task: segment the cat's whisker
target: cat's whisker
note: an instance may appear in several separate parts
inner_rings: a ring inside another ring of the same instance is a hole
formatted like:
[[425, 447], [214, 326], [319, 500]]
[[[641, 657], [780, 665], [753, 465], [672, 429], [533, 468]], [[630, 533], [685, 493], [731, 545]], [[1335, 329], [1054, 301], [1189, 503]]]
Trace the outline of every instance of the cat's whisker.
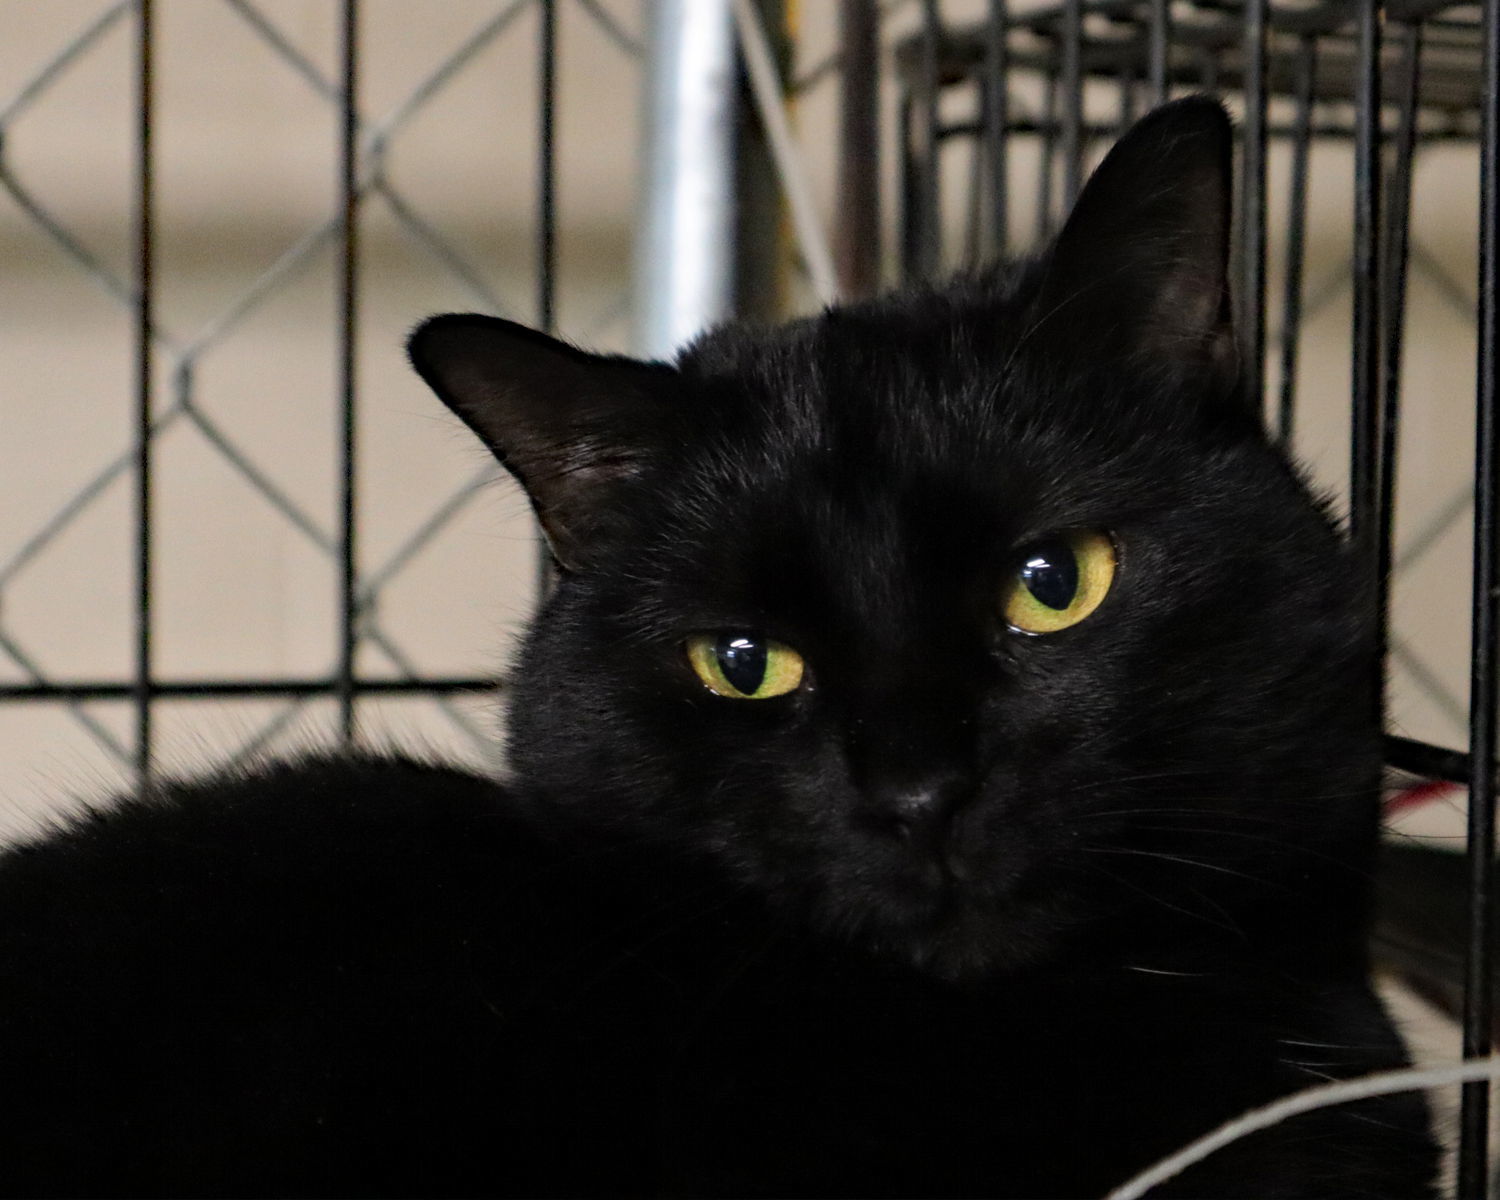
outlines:
[[1367, 1042], [1332, 1041], [1286, 1037], [1282, 1036], [1275, 1039], [1279, 1044], [1320, 1049], [1342, 1050], [1354, 1052], [1366, 1052], [1379, 1048], [1375, 1044]]
[[1257, 842], [1270, 847], [1311, 854], [1317, 853], [1313, 849], [1291, 839], [1237, 829], [1226, 828], [1209, 823], [1194, 825], [1177, 823], [1169, 824], [1159, 824], [1135, 821], [1128, 826], [1131, 832], [1173, 833]]
[[1107, 807], [1087, 809], [1071, 815], [1072, 819], [1098, 819], [1114, 817], [1155, 815], [1178, 815], [1199, 817], [1228, 822], [1256, 823], [1277, 826], [1280, 822], [1276, 815], [1258, 812], [1247, 812], [1204, 805], [1196, 806]]
[[1089, 846], [1083, 848], [1085, 853], [1146, 857], [1180, 864], [1245, 879], [1257, 883], [1274, 884], [1274, 881], [1255, 876], [1220, 864], [1207, 862], [1186, 856], [1134, 848]]
[[1144, 966], [1140, 964], [1124, 964], [1124, 969], [1138, 973], [1156, 976], [1184, 978], [1205, 978], [1208, 973], [1199, 971], [1188, 971]]
[[[1191, 919], [1200, 921], [1238, 936], [1242, 936], [1241, 929], [1218, 904], [1207, 902], [1219, 915], [1220, 920], [1203, 912], [1184, 908], [1124, 878], [1093, 863], [1091, 871], [1120, 886], [1124, 887], [1169, 910]], [[1201, 900], [1206, 899], [1196, 892], [1195, 896]]]

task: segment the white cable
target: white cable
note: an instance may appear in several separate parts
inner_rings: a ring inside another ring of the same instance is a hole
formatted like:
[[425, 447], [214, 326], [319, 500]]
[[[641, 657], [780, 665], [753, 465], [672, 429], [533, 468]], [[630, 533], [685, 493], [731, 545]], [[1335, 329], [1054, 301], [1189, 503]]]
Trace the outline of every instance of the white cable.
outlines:
[[1152, 1188], [1235, 1141], [1297, 1115], [1325, 1107], [1376, 1096], [1471, 1081], [1500, 1079], [1500, 1057], [1491, 1057], [1443, 1067], [1412, 1068], [1390, 1071], [1314, 1087], [1244, 1113], [1152, 1166], [1110, 1192], [1103, 1200], [1138, 1200]]
[[789, 204], [798, 245], [819, 299], [826, 304], [837, 302], [840, 293], [828, 241], [819, 221], [808, 180], [801, 163], [785, 112], [782, 86], [763, 25], [750, 0], [733, 0], [733, 11], [752, 88], [763, 127], [767, 134], [782, 187]]

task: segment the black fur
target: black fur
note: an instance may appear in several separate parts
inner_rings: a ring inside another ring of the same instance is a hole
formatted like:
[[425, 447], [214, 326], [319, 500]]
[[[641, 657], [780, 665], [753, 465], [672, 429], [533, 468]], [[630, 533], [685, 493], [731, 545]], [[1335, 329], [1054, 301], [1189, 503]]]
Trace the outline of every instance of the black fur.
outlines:
[[[729, 328], [704, 338], [671, 367], [589, 355], [490, 317], [439, 317], [412, 339], [416, 368], [526, 485], [564, 571], [525, 645], [511, 708], [512, 783], [503, 786], [437, 767], [377, 758], [303, 763], [128, 801], [9, 856], [0, 870], [0, 1072], [15, 1111], [0, 1125], [0, 1183], [11, 1193], [1095, 1195], [1244, 1108], [1318, 1081], [1401, 1064], [1403, 1051], [1369, 986], [1364, 948], [1379, 766], [1369, 599], [1340, 533], [1262, 434], [1240, 392], [1225, 301], [1229, 125], [1216, 104], [1191, 99], [1142, 121], [1095, 175], [1057, 244], [1035, 261], [948, 287], [847, 307], [770, 331]], [[1421, 1100], [1407, 1095], [1306, 1116], [1223, 1151], [1158, 1194], [1262, 1197], [1429, 1196], [1434, 1159]], [[1042, 637], [1008, 629], [999, 606], [1020, 549], [1050, 531], [1108, 530], [1120, 556], [1115, 586], [1086, 621]], [[796, 647], [808, 665], [802, 687], [769, 701], [715, 696], [691, 673], [684, 640], [716, 630], [744, 630]]]

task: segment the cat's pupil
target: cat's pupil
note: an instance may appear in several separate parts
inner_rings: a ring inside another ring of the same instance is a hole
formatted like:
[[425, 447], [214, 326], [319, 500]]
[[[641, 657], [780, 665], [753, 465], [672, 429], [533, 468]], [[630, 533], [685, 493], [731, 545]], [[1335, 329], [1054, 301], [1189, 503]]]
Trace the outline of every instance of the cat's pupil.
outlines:
[[1029, 554], [1021, 569], [1021, 579], [1036, 600], [1050, 609], [1061, 611], [1066, 610], [1076, 597], [1079, 584], [1078, 560], [1069, 546], [1064, 543], [1055, 543], [1037, 547]]
[[740, 635], [726, 635], [718, 639], [715, 645], [716, 659], [725, 679], [735, 688], [746, 695], [751, 695], [762, 685], [766, 674], [768, 653], [766, 642]]

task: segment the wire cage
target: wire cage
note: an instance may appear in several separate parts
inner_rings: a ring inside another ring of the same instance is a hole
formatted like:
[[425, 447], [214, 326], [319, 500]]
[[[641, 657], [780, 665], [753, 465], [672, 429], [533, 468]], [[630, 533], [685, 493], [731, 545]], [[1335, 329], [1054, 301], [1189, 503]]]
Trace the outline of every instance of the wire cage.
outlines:
[[[12, 714], [46, 711], [66, 720], [36, 727], [81, 734], [96, 776], [155, 770], [174, 726], [189, 727], [212, 704], [245, 708], [211, 752], [233, 763], [282, 747], [311, 712], [322, 733], [352, 740], [358, 708], [419, 699], [471, 757], [491, 757], [495, 675], [423, 653], [421, 626], [455, 619], [439, 609], [399, 630], [402, 593], [498, 473], [490, 463], [413, 484], [405, 518], [386, 530], [357, 491], [373, 460], [392, 461], [376, 426], [386, 381], [408, 375], [396, 355], [405, 332], [425, 310], [473, 306], [552, 326], [556, 293], [554, 112], [558, 8], [519, 0], [407, 14], [390, 5], [175, 4], [111, 0], [32, 14], [31, 58], [14, 57], [12, 91], [0, 110], [0, 179], [18, 290], [39, 277], [75, 282], [65, 299], [33, 285], [31, 305], [69, 307], [79, 324], [113, 339], [111, 362], [129, 356], [130, 419], [98, 438], [41, 435], [29, 451], [9, 443], [8, 476], [30, 502], [12, 505], [0, 558], [2, 693]], [[211, 654], [216, 635], [184, 637], [180, 585], [223, 605], [221, 591], [250, 588], [254, 556], [220, 531], [198, 539], [183, 527], [193, 508], [221, 498], [277, 527], [289, 541], [291, 593], [256, 603], [316, 611], [303, 655]], [[433, 184], [435, 154], [422, 152], [452, 95], [514, 62], [525, 71], [530, 112], [506, 132], [506, 149], [469, 155], [495, 176], [513, 175], [524, 229], [474, 233]], [[203, 221], [182, 175], [229, 177], [224, 146], [194, 146], [185, 134], [194, 102], [223, 117], [246, 100], [226, 89], [253, 89], [279, 144], [321, 157], [305, 172], [276, 152], [233, 176], [246, 199], [209, 195], [229, 215]], [[63, 607], [52, 564], [68, 558], [83, 526], [113, 520], [113, 545], [131, 546], [131, 562], [110, 558], [81, 567], [100, 593], [69, 623], [37, 619]], [[99, 90], [121, 103], [110, 148], [129, 151], [90, 181], [59, 180], [50, 141], [80, 139]], [[577, 5], [562, 24], [600, 48], [593, 57], [633, 88], [641, 49], [603, 6]], [[306, 473], [283, 450], [287, 431], [254, 430], [235, 414], [300, 398], [309, 405], [292, 440], [321, 439]], [[589, 315], [569, 316], [577, 335], [595, 339], [619, 322], [625, 300], [607, 294]], [[56, 353], [13, 351], [13, 378], [57, 376]], [[426, 297], [401, 301], [379, 275], [400, 252], [421, 258], [422, 270], [398, 262], [399, 280]], [[192, 79], [193, 101], [179, 99], [194, 44], [227, 56]], [[216, 487], [194, 499], [184, 477], [219, 471]], [[371, 54], [401, 64], [378, 79], [360, 67]], [[288, 325], [317, 330], [304, 359]], [[196, 541], [199, 564], [172, 563], [184, 541]], [[94, 658], [79, 665], [69, 648], [89, 644]], [[230, 77], [224, 93], [212, 92], [217, 71]], [[619, 272], [619, 253], [609, 246], [603, 259]], [[186, 276], [214, 278], [207, 294]], [[253, 206], [283, 209], [261, 222]], [[435, 28], [413, 40], [414, 21]], [[332, 188], [308, 185], [323, 172]]]
[[[1079, 191], [1090, 161], [1148, 106], [1196, 90], [1224, 95], [1240, 108], [1235, 310], [1253, 395], [1263, 397], [1268, 424], [1284, 444], [1296, 447], [1299, 422], [1319, 407], [1338, 414], [1348, 449], [1343, 483], [1349, 536], [1361, 545], [1379, 596], [1383, 643], [1394, 691], [1437, 684], [1405, 633], [1393, 596], [1437, 537], [1470, 520], [1471, 588], [1446, 619], [1470, 629], [1466, 754], [1392, 731], [1385, 742], [1390, 766], [1469, 786], [1466, 970], [1462, 1007], [1465, 1055], [1487, 1054], [1494, 1034], [1493, 882], [1497, 657], [1500, 653], [1495, 382], [1495, 303], [1497, 12], [1493, 5], [1411, 3], [1106, 0], [1019, 7], [995, 0], [979, 23], [945, 25], [936, 4], [923, 5], [923, 26], [896, 47], [901, 139], [900, 263], [905, 278], [929, 278], [955, 265], [974, 264], [1044, 239]], [[1422, 409], [1453, 404], [1451, 421], [1474, 423], [1474, 473], [1450, 468], [1451, 493], [1424, 527], [1397, 549], [1398, 495], [1410, 485], [1399, 461], [1421, 435]], [[1460, 284], [1412, 236], [1418, 166], [1439, 147], [1455, 148], [1478, 172], [1462, 175], [1478, 207], [1466, 250], [1469, 277]], [[1440, 278], [1470, 360], [1414, 387], [1403, 358], [1423, 334], [1408, 327], [1408, 283], [1414, 274]], [[1348, 192], [1347, 256], [1330, 287], [1308, 288], [1309, 185], [1340, 175]], [[1350, 322], [1334, 344], [1349, 358], [1342, 388], [1309, 386], [1302, 360], [1311, 319], [1343, 283]], [[1456, 1190], [1465, 1198], [1487, 1194], [1488, 1085], [1470, 1084], [1463, 1094]], [[1273, 161], [1281, 178], [1267, 186]]]
[[[1237, 109], [1240, 146], [1235, 309], [1248, 364], [1270, 428], [1346, 501], [1347, 523], [1380, 590], [1391, 701], [1390, 765], [1469, 787], [1464, 1055], [1488, 1054], [1492, 1039], [1497, 649], [1496, 164], [1500, 18], [1495, 1], [1379, 0], [848, 0], [799, 8], [779, 0], [563, 0], [468, 0], [440, 5], [364, 0], [304, 6], [265, 0], [186, 6], [167, 0], [69, 0], [66, 20], [0, 58], [0, 250], [84, 282], [93, 297], [31, 302], [64, 313], [97, 303], [112, 321], [114, 389], [68, 419], [82, 425], [108, 404], [116, 430], [87, 463], [64, 462], [69, 440], [6, 451], [5, 472], [36, 492], [0, 515], [0, 713], [48, 714], [13, 744], [66, 728], [97, 751], [97, 772], [148, 775], [162, 766], [163, 725], [191, 726], [210, 702], [254, 708], [214, 756], [234, 761], [279, 748], [309, 711], [335, 740], [369, 737], [382, 705], [420, 702], [471, 757], [490, 759], [495, 741], [480, 713], [504, 694], [500, 677], [423, 647], [426, 632], [459, 619], [449, 597], [409, 598], [433, 557], [473, 557], [444, 546], [497, 472], [472, 460], [406, 488], [389, 484], [416, 459], [417, 424], [382, 431], [375, 412], [418, 395], [392, 351], [411, 322], [438, 308], [482, 307], [596, 344], [627, 346], [629, 249], [569, 219], [604, 196], [660, 217], [668, 182], [635, 170], [636, 125], [611, 125], [580, 153], [570, 140], [637, 107], [635, 93], [671, 66], [653, 29], [712, 10], [735, 68], [724, 79], [728, 159], [718, 163], [734, 237], [710, 320], [731, 310], [768, 313], [1025, 252], [1054, 229], [1096, 159], [1132, 119], [1171, 95], [1214, 91]], [[264, 95], [273, 142], [289, 140], [287, 121], [317, 126], [327, 187], [297, 208], [291, 184], [254, 193], [297, 210], [234, 282], [208, 297], [172, 284], [180, 249], [172, 127], [186, 103], [160, 62], [190, 21], [194, 37], [226, 40], [299, 94], [295, 111]], [[233, 532], [213, 536], [214, 567], [183, 563], [172, 531], [214, 504], [177, 489], [188, 438], [294, 546], [284, 603], [320, 609], [299, 657], [185, 656], [172, 637], [186, 620], [173, 580], [218, 572], [231, 590], [267, 567]], [[121, 96], [109, 175], [117, 223], [103, 245], [50, 183], [48, 106], [71, 86], [90, 121], [90, 70], [105, 60]], [[318, 478], [303, 479], [277, 456], [286, 428], [267, 440], [236, 421], [234, 404], [263, 405], [277, 385], [319, 404]], [[332, 329], [321, 374], [285, 379], [252, 330], [301, 285], [325, 289], [283, 324]], [[120, 547], [110, 591], [48, 589], [48, 564], [102, 510]], [[539, 576], [523, 510], [501, 528], [504, 568], [475, 569], [475, 594], [503, 582], [519, 623]], [[433, 118], [453, 92], [503, 77], [522, 105], [459, 140]], [[1457, 1189], [1466, 1200], [1486, 1194], [1488, 1087], [1464, 1088]], [[523, 218], [508, 234], [463, 228], [445, 196], [507, 191]], [[389, 241], [422, 258], [428, 273], [393, 297], [378, 290]], [[46, 387], [68, 376], [65, 347], [8, 374]], [[75, 631], [107, 609], [121, 632], [106, 655]], [[618, 160], [608, 183], [572, 187], [579, 155]], [[78, 605], [51, 641], [33, 632], [30, 614]], [[421, 59], [411, 23], [452, 24], [437, 50]], [[372, 515], [375, 492], [402, 496], [397, 520]], [[595, 45], [586, 80], [568, 66], [581, 43]], [[577, 302], [570, 285], [587, 272], [608, 280]], [[27, 429], [19, 396], [6, 402], [7, 429]], [[1439, 424], [1465, 437], [1428, 445]], [[708, 250], [666, 239], [680, 259]]]

